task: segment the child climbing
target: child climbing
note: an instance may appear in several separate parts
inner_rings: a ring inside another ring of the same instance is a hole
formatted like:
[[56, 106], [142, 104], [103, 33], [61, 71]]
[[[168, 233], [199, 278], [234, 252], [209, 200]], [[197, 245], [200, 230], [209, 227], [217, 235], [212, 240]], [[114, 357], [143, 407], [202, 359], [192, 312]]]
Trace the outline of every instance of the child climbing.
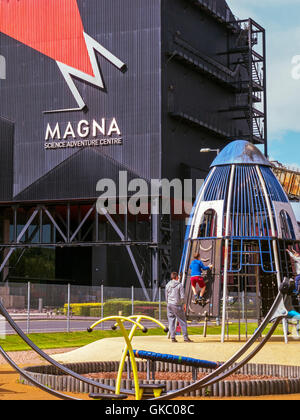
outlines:
[[[202, 275], [202, 271], [212, 269], [213, 265], [205, 266], [204, 263], [200, 260], [200, 256], [199, 252], [194, 254], [194, 259], [191, 264], [190, 266], [191, 272], [191, 284], [194, 296], [194, 299], [192, 303], [196, 303], [203, 304], [205, 301], [204, 297], [206, 290], [206, 285], [204, 279]], [[199, 287], [201, 292], [197, 292], [197, 284]]]

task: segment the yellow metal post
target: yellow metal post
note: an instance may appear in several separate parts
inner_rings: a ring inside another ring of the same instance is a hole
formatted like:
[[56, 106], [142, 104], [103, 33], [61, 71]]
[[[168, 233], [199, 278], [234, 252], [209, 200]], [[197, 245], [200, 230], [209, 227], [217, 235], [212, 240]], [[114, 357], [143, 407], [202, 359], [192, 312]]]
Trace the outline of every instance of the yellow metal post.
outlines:
[[[138, 371], [135, 358], [131, 344], [131, 341], [130, 341], [126, 330], [121, 320], [118, 320], [118, 324], [122, 333], [126, 343], [126, 347], [128, 348], [129, 353], [133, 372], [134, 378], [135, 390], [136, 400], [140, 400], [142, 396], [140, 390], [139, 384]], [[134, 329], [137, 326], [133, 326]]]
[[[121, 386], [122, 375], [124, 368], [128, 351], [128, 347], [126, 343], [124, 350], [123, 351], [123, 352], [119, 367], [117, 379], [116, 384], [116, 388], [115, 392], [117, 396], [118, 395], [120, 394]], [[129, 335], [128, 338], [130, 341], [131, 342], [133, 338], [137, 328], [137, 325], [133, 325]], [[136, 318], [136, 322], [139, 324], [142, 318], [141, 316]]]
[[[128, 352], [128, 348], [126, 344], [123, 352], [119, 367], [117, 379], [116, 384], [116, 390], [115, 392], [118, 396], [121, 392], [121, 385], [122, 375], [124, 368]], [[147, 320], [157, 324], [159, 326], [166, 332], [167, 328], [159, 321], [151, 317], [142, 315], [134, 315], [129, 317], [130, 320], [135, 320], [138, 325], [143, 320]], [[129, 335], [129, 339], [131, 343], [136, 331], [137, 327], [137, 325], [133, 325]]]

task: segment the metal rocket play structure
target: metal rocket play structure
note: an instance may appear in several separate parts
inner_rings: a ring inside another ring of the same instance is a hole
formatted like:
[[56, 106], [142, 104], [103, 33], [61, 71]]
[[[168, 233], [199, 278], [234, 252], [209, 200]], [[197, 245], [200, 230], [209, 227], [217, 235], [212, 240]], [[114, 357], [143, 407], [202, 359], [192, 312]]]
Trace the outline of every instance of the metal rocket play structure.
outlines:
[[[192, 211], [187, 229], [180, 271], [186, 290], [187, 316], [191, 319], [200, 319], [206, 314], [211, 317], [222, 318], [222, 341], [224, 341], [226, 325], [228, 318], [246, 322], [251, 319], [261, 321], [273, 303], [284, 277], [295, 277], [293, 263], [286, 250], [290, 248], [299, 249], [300, 237], [299, 228], [292, 207], [286, 194], [272, 170], [272, 165], [254, 145], [246, 141], [234, 141], [224, 148], [212, 164], [210, 172], [197, 198]], [[190, 279], [190, 265], [196, 252], [205, 265], [213, 264], [213, 270], [207, 274], [207, 305], [203, 306], [193, 303]]]

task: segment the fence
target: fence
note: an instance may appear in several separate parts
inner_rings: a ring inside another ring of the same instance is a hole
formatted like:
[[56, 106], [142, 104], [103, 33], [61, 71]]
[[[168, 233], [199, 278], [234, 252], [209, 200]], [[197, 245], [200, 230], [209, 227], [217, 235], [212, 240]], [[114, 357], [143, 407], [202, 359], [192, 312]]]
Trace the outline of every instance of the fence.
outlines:
[[[86, 286], [53, 284], [17, 283], [10, 283], [0, 284], [0, 298], [4, 305], [26, 333], [41, 332], [58, 332], [85, 331], [94, 321], [104, 317], [122, 314], [126, 316], [141, 314], [153, 317], [167, 324], [167, 312], [164, 289], [159, 289], [156, 299], [150, 302], [146, 300], [143, 290], [139, 288], [117, 288], [98, 286], [90, 287]], [[260, 300], [256, 293], [238, 293], [230, 292], [227, 308], [227, 333], [230, 334], [229, 321], [239, 324], [239, 336], [240, 334], [241, 324], [246, 324], [246, 335], [248, 322], [254, 322], [259, 319], [260, 307]], [[0, 338], [12, 332], [0, 317]], [[111, 328], [111, 323], [100, 325], [104, 329]], [[152, 289], [148, 289], [148, 294], [152, 298]]]
[[[100, 286], [86, 286], [47, 284], [36, 284], [30, 283], [6, 283], [0, 286], [0, 299], [15, 320], [23, 324], [22, 326], [27, 333], [46, 331], [50, 332], [57, 331], [85, 330], [94, 320], [109, 316], [118, 315], [130, 316], [139, 314], [153, 317], [161, 321], [166, 320], [166, 307], [164, 290], [160, 289], [155, 300], [150, 302], [146, 300], [143, 290], [138, 288], [116, 288]], [[148, 295], [152, 297], [152, 289], [148, 289]], [[105, 324], [102, 328], [108, 328]]]

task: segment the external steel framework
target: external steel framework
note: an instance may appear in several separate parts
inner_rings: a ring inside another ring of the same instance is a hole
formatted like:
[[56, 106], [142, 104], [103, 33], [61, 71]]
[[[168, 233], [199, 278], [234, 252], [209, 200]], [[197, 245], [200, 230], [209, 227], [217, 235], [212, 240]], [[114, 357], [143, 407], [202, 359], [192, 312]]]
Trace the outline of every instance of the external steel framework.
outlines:
[[[192, 2], [221, 23], [231, 32], [230, 44], [226, 51], [219, 51], [216, 58], [208, 56], [202, 52], [194, 48], [178, 33], [169, 38], [168, 56], [169, 60], [174, 59], [195, 70], [206, 75], [210, 79], [223, 86], [235, 93], [235, 101], [225, 108], [220, 109], [215, 113], [208, 112], [203, 109], [196, 114], [191, 110], [183, 109], [179, 98], [171, 100], [169, 106], [169, 114], [174, 118], [189, 124], [200, 127], [219, 137], [231, 140], [244, 139], [254, 144], [263, 144], [265, 149], [265, 155], [268, 156], [267, 141], [267, 98], [266, 91], [267, 87], [266, 44], [266, 30], [252, 19], [242, 20], [235, 19], [228, 7], [219, 7], [216, 0], [192, 0]], [[221, 64], [217, 56], [227, 58], [227, 65]], [[237, 121], [245, 122], [242, 129], [237, 127]]]
[[234, 45], [225, 52], [221, 52], [220, 55], [226, 55], [228, 58], [229, 66], [239, 66], [245, 71], [241, 71], [239, 79], [233, 82], [236, 90], [236, 103], [224, 111], [233, 113], [233, 120], [246, 120], [249, 129], [249, 133], [244, 133], [239, 137], [245, 139], [254, 144], [263, 144], [265, 148], [265, 156], [268, 156], [267, 141], [267, 116], [266, 112], [267, 106], [267, 97], [266, 93], [267, 85], [266, 80], [267, 76], [266, 67], [266, 36], [265, 29], [252, 19], [238, 20], [231, 22], [234, 26], [237, 33], [237, 37]]
[[16, 250], [22, 250], [17, 262], [18, 264], [27, 249], [36, 248], [96, 247], [103, 246], [125, 246], [140, 285], [144, 291], [145, 297], [150, 300], [147, 288], [153, 287], [153, 296], [155, 300], [159, 286], [168, 279], [171, 269], [171, 222], [172, 216], [153, 215], [137, 216], [130, 215], [128, 211], [121, 215], [112, 215], [105, 209], [97, 210], [96, 202], [86, 201], [84, 202], [60, 202], [48, 204], [42, 203], [16, 203], [9, 205], [0, 205], [0, 223], [1, 227], [0, 248], [2, 255], [2, 261], [0, 266], [3, 282], [7, 279], [12, 268], [9, 263], [12, 255]]

